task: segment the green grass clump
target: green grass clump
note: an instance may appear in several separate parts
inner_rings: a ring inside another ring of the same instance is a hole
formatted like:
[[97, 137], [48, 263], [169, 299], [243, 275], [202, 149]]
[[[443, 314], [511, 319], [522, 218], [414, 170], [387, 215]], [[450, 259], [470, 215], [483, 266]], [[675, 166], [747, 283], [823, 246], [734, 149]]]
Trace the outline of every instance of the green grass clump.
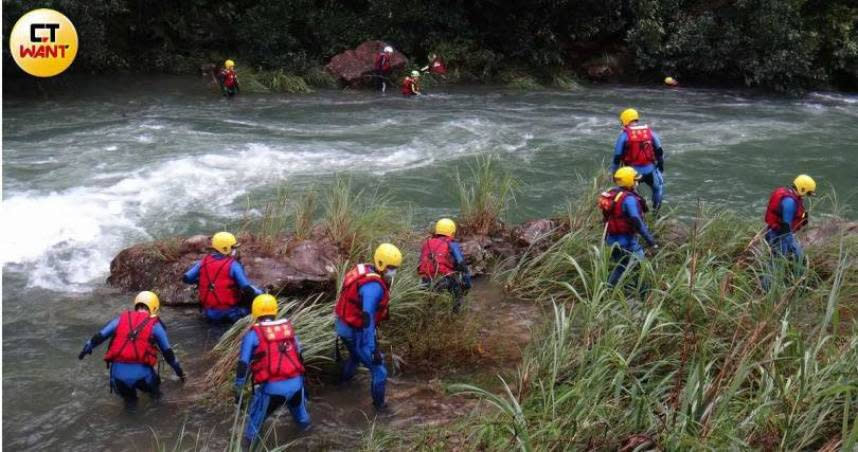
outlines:
[[520, 185], [519, 181], [513, 177], [509, 171], [502, 167], [497, 156], [486, 156], [477, 158], [474, 164], [469, 165], [469, 174], [463, 175], [457, 171], [455, 177], [460, 207], [460, 216], [459, 227], [466, 231], [479, 234], [490, 234], [498, 230], [502, 225], [502, 217], [515, 201], [515, 197]]
[[536, 78], [528, 74], [525, 74], [514, 72], [508, 73], [501, 73], [498, 79], [503, 82], [506, 88], [516, 90], [527, 91], [531, 91], [543, 89], [543, 87]]
[[545, 303], [553, 301], [554, 315], [538, 341], [529, 347], [515, 381], [505, 381], [502, 393], [462, 384], [454, 389], [484, 400], [496, 414], [471, 418], [461, 429], [469, 432], [475, 448], [493, 450], [515, 447], [524, 450], [585, 449], [632, 449], [636, 443], [667, 450], [705, 449], [736, 450], [755, 448], [798, 450], [841, 447], [849, 451], [858, 441], [858, 322], [843, 319], [843, 313], [854, 313], [858, 281], [854, 257], [858, 252], [855, 238], [835, 233], [824, 242], [837, 245], [822, 259], [813, 256], [805, 273], [776, 272], [772, 289], [766, 293], [760, 289], [759, 276], [771, 270], [771, 258], [759, 232], [759, 221], [740, 218], [723, 211], [699, 207], [693, 218], [679, 222], [667, 216], [656, 223], [656, 239], [674, 234], [682, 240], [662, 243], [662, 250], [625, 275], [618, 288], [607, 287], [606, 281], [613, 264], [601, 242], [599, 223], [580, 225], [546, 250], [530, 253], [509, 267], [501, 278], [517, 295]]
[[302, 76], [302, 77], [310, 87], [316, 88], [329, 89], [337, 88], [338, 84], [336, 78], [326, 71], [324, 67], [320, 66], [316, 66], [307, 70]]

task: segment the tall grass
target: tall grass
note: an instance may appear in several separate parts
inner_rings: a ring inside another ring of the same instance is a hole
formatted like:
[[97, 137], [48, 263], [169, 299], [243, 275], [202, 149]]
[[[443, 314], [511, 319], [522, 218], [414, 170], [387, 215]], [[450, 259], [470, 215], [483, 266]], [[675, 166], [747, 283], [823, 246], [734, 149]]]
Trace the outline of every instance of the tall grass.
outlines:
[[500, 449], [514, 445], [522, 450], [633, 449], [636, 443], [669, 450], [701, 449], [730, 450], [753, 448], [785, 450], [855, 447], [858, 435], [858, 322], [841, 320], [841, 313], [854, 313], [858, 282], [854, 257], [858, 251], [858, 241], [837, 233], [826, 241], [827, 254], [820, 256], [810, 247], [810, 267], [803, 274], [776, 273], [772, 290], [761, 291], [759, 277], [773, 268], [756, 221], [741, 219], [727, 212], [700, 207], [694, 216], [680, 223], [667, 216], [656, 225], [656, 238], [674, 237], [675, 241], [666, 241], [661, 251], [624, 276], [626, 283], [610, 289], [605, 282], [612, 265], [601, 239], [598, 217], [587, 219], [546, 250], [535, 250], [508, 266], [498, 277], [517, 295], [542, 302], [554, 301], [554, 318], [527, 352], [514, 382], [500, 396], [474, 386], [460, 386], [455, 389], [481, 398], [495, 408], [495, 416], [471, 418], [464, 428], [473, 434], [475, 448]]
[[479, 234], [490, 234], [501, 228], [503, 216], [514, 202], [521, 183], [507, 170], [501, 166], [499, 159], [495, 156], [478, 157], [475, 162], [468, 167], [468, 172], [464, 175], [457, 171], [455, 177], [460, 207], [460, 228], [466, 231]]

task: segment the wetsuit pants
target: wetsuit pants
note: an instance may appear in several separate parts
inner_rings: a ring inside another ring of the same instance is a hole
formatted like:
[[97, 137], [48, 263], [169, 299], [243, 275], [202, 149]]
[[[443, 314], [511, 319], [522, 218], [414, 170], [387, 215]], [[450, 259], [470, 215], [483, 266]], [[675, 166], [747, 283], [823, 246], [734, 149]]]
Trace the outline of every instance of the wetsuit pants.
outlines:
[[149, 393], [154, 398], [160, 397], [160, 378], [152, 367], [142, 364], [112, 363], [110, 369], [110, 383], [111, 389], [121, 396], [128, 403], [137, 401], [137, 390]]
[[374, 331], [350, 328], [337, 319], [337, 332], [349, 352], [349, 359], [343, 364], [342, 375], [342, 381], [349, 381], [354, 377], [358, 364], [362, 364], [371, 372], [371, 383], [370, 388], [373, 404], [377, 407], [383, 406], [385, 401], [385, 389], [387, 372], [381, 352], [376, 353]]
[[245, 429], [244, 437], [249, 442], [259, 438], [264, 421], [282, 405], [286, 404], [296, 424], [304, 431], [310, 427], [310, 417], [306, 407], [306, 396], [303, 385], [303, 377], [295, 377], [287, 380], [263, 384], [257, 387], [254, 393], [249, 406], [249, 413]]
[[659, 210], [663, 199], [664, 191], [664, 183], [663, 176], [657, 168], [653, 168], [649, 173], [642, 174], [641, 178], [641, 182], [646, 183], [652, 189], [652, 204], [655, 211]]
[[239, 306], [225, 309], [205, 309], [204, 314], [207, 320], [214, 323], [221, 323], [223, 322], [231, 324], [250, 314], [250, 310], [248, 308]]
[[611, 249], [611, 255], [612, 259], [616, 264], [608, 279], [608, 283], [611, 287], [615, 286], [625, 272], [628, 266], [633, 263], [633, 260], [639, 262], [644, 259], [644, 254], [643, 249], [633, 235], [608, 235], [606, 238], [606, 243]]
[[772, 250], [772, 259], [767, 272], [762, 279], [762, 286], [765, 291], [770, 289], [773, 276], [781, 266], [784, 260], [790, 261], [795, 275], [800, 275], [804, 272], [803, 265], [803, 250], [795, 238], [794, 234], [790, 232], [782, 234], [776, 231], [769, 229], [764, 237]]

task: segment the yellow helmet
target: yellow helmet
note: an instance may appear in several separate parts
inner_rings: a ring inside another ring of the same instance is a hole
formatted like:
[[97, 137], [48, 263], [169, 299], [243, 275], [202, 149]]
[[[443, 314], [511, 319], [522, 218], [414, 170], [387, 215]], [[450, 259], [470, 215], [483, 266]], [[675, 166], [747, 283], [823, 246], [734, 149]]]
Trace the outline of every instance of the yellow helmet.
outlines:
[[443, 218], [438, 220], [435, 226], [435, 234], [440, 235], [444, 235], [451, 238], [454, 236], [456, 229], [456, 225], [453, 220], [447, 218]]
[[211, 244], [212, 248], [221, 253], [225, 255], [230, 254], [233, 247], [237, 245], [237, 241], [234, 235], [228, 232], [218, 232], [212, 236]]
[[389, 243], [384, 243], [378, 246], [374, 254], [374, 262], [377, 270], [383, 272], [389, 267], [399, 267], [402, 262], [402, 255], [399, 249], [395, 246]]
[[133, 305], [136, 309], [137, 304], [142, 304], [146, 306], [150, 312], [150, 316], [154, 317], [157, 316], [159, 310], [160, 304], [159, 300], [156, 294], [150, 291], [142, 291], [134, 298]]
[[254, 320], [264, 316], [276, 316], [278, 312], [278, 304], [276, 298], [269, 294], [262, 294], [255, 297], [252, 303], [252, 316]]
[[639, 115], [636, 109], [629, 108], [625, 110], [620, 114], [620, 120], [623, 126], [627, 126], [629, 124], [633, 121], [639, 120]]
[[667, 85], [672, 86], [678, 83], [676, 81], [673, 77], [666, 77], [664, 80], [664, 84]]
[[234, 61], [230, 59], [227, 59], [224, 64], [225, 67], [228, 68], [233, 68], [235, 65]]
[[794, 180], [793, 185], [798, 194], [802, 196], [814, 196], [816, 188], [816, 183], [813, 178], [807, 175], [803, 174], [798, 176]]
[[629, 166], [625, 166], [620, 168], [615, 172], [613, 177], [616, 184], [621, 187], [628, 189], [630, 189], [634, 187], [636, 181], [640, 179], [640, 175], [635, 171], [633, 167]]

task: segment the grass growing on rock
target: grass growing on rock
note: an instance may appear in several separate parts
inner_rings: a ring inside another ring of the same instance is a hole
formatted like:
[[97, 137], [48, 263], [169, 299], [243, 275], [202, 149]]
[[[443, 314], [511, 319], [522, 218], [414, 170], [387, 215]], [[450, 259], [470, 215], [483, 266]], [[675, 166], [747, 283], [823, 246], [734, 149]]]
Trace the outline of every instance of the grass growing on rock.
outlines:
[[502, 227], [502, 218], [507, 211], [515, 202], [520, 183], [509, 171], [504, 168], [497, 157], [489, 155], [484, 157], [478, 157], [473, 164], [468, 165], [468, 172], [464, 175], [457, 170], [455, 177], [455, 183], [460, 206], [460, 216], [459, 227], [465, 231], [478, 234], [490, 234]]

